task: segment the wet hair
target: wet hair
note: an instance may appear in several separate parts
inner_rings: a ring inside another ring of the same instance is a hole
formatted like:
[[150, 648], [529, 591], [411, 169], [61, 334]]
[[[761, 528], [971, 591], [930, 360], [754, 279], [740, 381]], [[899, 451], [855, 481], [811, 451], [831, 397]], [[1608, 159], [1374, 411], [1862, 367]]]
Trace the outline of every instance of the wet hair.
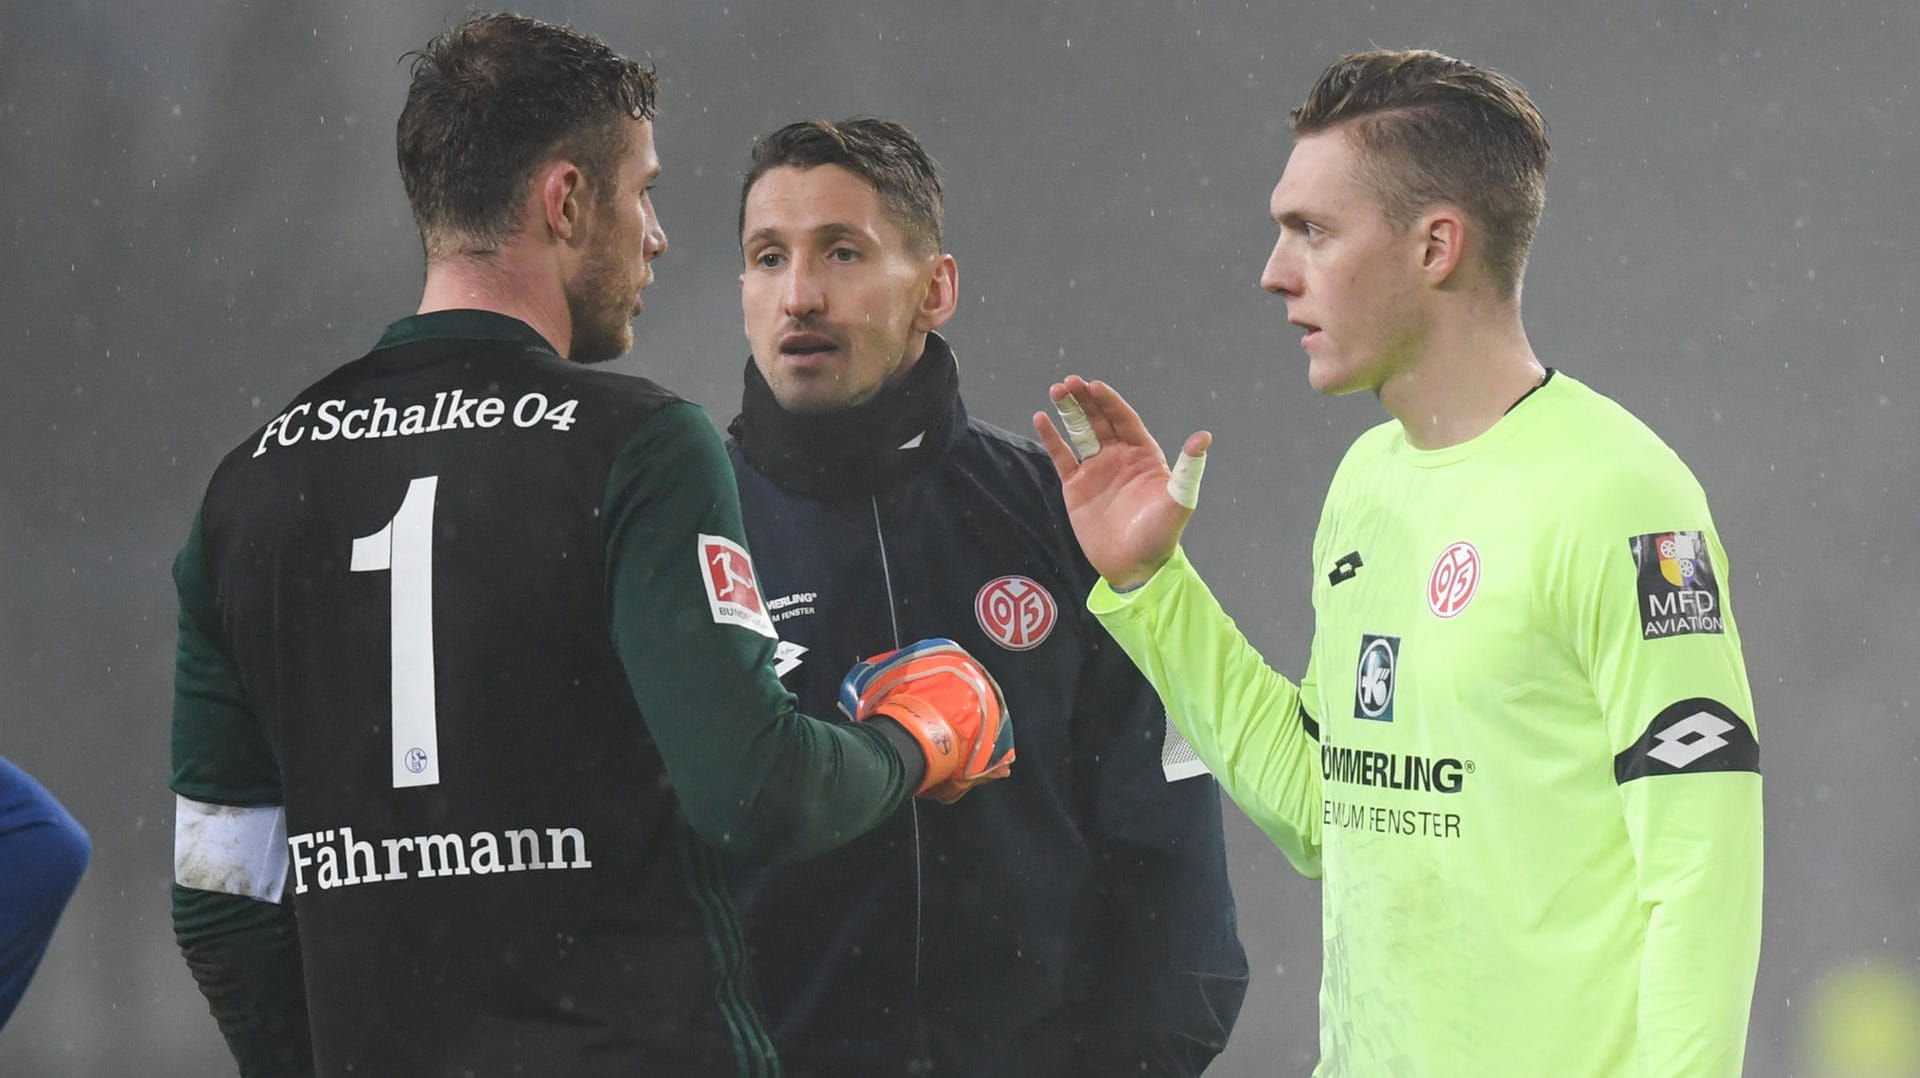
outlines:
[[398, 162], [405, 189], [430, 259], [498, 249], [518, 230], [527, 181], [542, 164], [559, 156], [575, 163], [591, 185], [607, 192], [632, 135], [632, 123], [653, 117], [656, 89], [654, 74], [586, 33], [513, 14], [474, 14], [402, 59], [411, 59], [411, 85], [397, 125]]
[[766, 173], [782, 166], [805, 170], [825, 165], [839, 165], [863, 179], [874, 191], [915, 252], [927, 256], [941, 251], [943, 196], [936, 166], [910, 131], [898, 123], [872, 118], [859, 118], [836, 122], [814, 120], [792, 123], [754, 141], [750, 166], [742, 182], [738, 230], [744, 232], [746, 200], [753, 186]]
[[1507, 76], [1436, 52], [1423, 50], [1372, 50], [1342, 57], [1320, 75], [1303, 104], [1289, 114], [1296, 137], [1343, 127], [1361, 153], [1361, 178], [1380, 200], [1389, 219], [1404, 228], [1435, 203], [1460, 207], [1484, 232], [1484, 263], [1504, 296], [1517, 296], [1531, 243], [1544, 206], [1545, 173], [1551, 154], [1544, 119], [1523, 88]]

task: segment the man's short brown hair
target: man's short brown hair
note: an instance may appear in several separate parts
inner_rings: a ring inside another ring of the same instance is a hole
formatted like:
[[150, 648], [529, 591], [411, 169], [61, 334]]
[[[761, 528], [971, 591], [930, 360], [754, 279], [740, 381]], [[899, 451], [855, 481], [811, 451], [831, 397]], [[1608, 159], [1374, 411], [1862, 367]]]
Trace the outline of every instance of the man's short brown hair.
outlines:
[[573, 161], [593, 185], [610, 185], [629, 140], [632, 122], [652, 118], [656, 91], [653, 72], [616, 53], [596, 36], [513, 14], [473, 14], [410, 55], [412, 80], [396, 134], [400, 171], [429, 259], [498, 249], [517, 231], [527, 182], [539, 166], [558, 155]]
[[1530, 245], [1544, 206], [1545, 171], [1551, 155], [1544, 119], [1523, 88], [1507, 76], [1435, 52], [1423, 50], [1374, 50], [1341, 57], [1318, 78], [1304, 104], [1290, 113], [1294, 135], [1305, 136], [1348, 125], [1347, 133], [1361, 152], [1363, 180], [1376, 193], [1390, 219], [1403, 228], [1432, 206], [1444, 202], [1461, 208], [1482, 228], [1487, 269], [1504, 296], [1517, 296]]
[[836, 122], [814, 120], [792, 123], [754, 141], [750, 166], [744, 178], [740, 198], [739, 230], [744, 233], [746, 200], [754, 184], [769, 171], [783, 166], [805, 170], [824, 165], [838, 165], [857, 175], [872, 187], [916, 254], [931, 255], [941, 251], [943, 196], [936, 166], [909, 130], [895, 122], [870, 118], [859, 118]]

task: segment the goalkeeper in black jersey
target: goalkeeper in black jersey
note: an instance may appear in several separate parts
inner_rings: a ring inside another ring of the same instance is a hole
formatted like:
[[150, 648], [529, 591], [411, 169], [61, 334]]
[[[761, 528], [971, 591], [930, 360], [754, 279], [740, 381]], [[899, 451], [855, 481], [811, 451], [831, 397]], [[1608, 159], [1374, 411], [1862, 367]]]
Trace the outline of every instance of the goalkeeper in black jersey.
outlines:
[[776, 636], [746, 548], [734, 480], [718, 434], [702, 412], [650, 382], [581, 367], [623, 354], [665, 239], [648, 192], [660, 169], [652, 138], [653, 75], [586, 35], [515, 16], [473, 16], [419, 52], [398, 130], [399, 164], [427, 252], [420, 312], [391, 325], [372, 351], [303, 391], [220, 463], [174, 569], [181, 600], [171, 779], [177, 802], [174, 926], [181, 946], [244, 1075], [776, 1076], [780, 1070], [750, 991], [722, 858], [803, 858], [858, 837], [913, 793], [952, 799], [1008, 770], [1013, 748], [997, 686], [964, 651], [936, 641], [860, 665], [841, 695], [853, 725], [802, 716], [773, 673]]

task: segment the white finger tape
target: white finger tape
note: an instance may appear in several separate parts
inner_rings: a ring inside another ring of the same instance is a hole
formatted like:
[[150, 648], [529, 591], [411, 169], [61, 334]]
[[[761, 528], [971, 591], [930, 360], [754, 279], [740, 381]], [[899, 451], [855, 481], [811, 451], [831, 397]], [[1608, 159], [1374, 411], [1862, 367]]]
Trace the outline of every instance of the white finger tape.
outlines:
[[1198, 494], [1205, 468], [1206, 455], [1191, 456], [1183, 452], [1173, 466], [1167, 484], [1167, 492], [1175, 502], [1190, 510], [1196, 508]]
[[1068, 394], [1056, 403], [1056, 408], [1066, 428], [1068, 439], [1079, 458], [1083, 460], [1100, 452], [1101, 444], [1084, 412], [1072, 395]]

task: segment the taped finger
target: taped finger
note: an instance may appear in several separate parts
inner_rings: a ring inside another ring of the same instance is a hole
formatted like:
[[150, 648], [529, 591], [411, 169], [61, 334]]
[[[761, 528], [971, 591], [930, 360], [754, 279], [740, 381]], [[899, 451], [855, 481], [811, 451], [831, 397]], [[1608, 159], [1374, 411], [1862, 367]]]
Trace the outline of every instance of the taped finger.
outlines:
[[1167, 492], [1174, 501], [1187, 509], [1192, 510], [1197, 507], [1197, 498], [1205, 468], [1206, 454], [1191, 455], [1183, 451], [1172, 467], [1167, 484]]
[[1094, 432], [1090, 421], [1073, 395], [1069, 393], [1054, 403], [1067, 432], [1068, 439], [1079, 458], [1083, 460], [1097, 454], [1101, 447], [1100, 439]]

